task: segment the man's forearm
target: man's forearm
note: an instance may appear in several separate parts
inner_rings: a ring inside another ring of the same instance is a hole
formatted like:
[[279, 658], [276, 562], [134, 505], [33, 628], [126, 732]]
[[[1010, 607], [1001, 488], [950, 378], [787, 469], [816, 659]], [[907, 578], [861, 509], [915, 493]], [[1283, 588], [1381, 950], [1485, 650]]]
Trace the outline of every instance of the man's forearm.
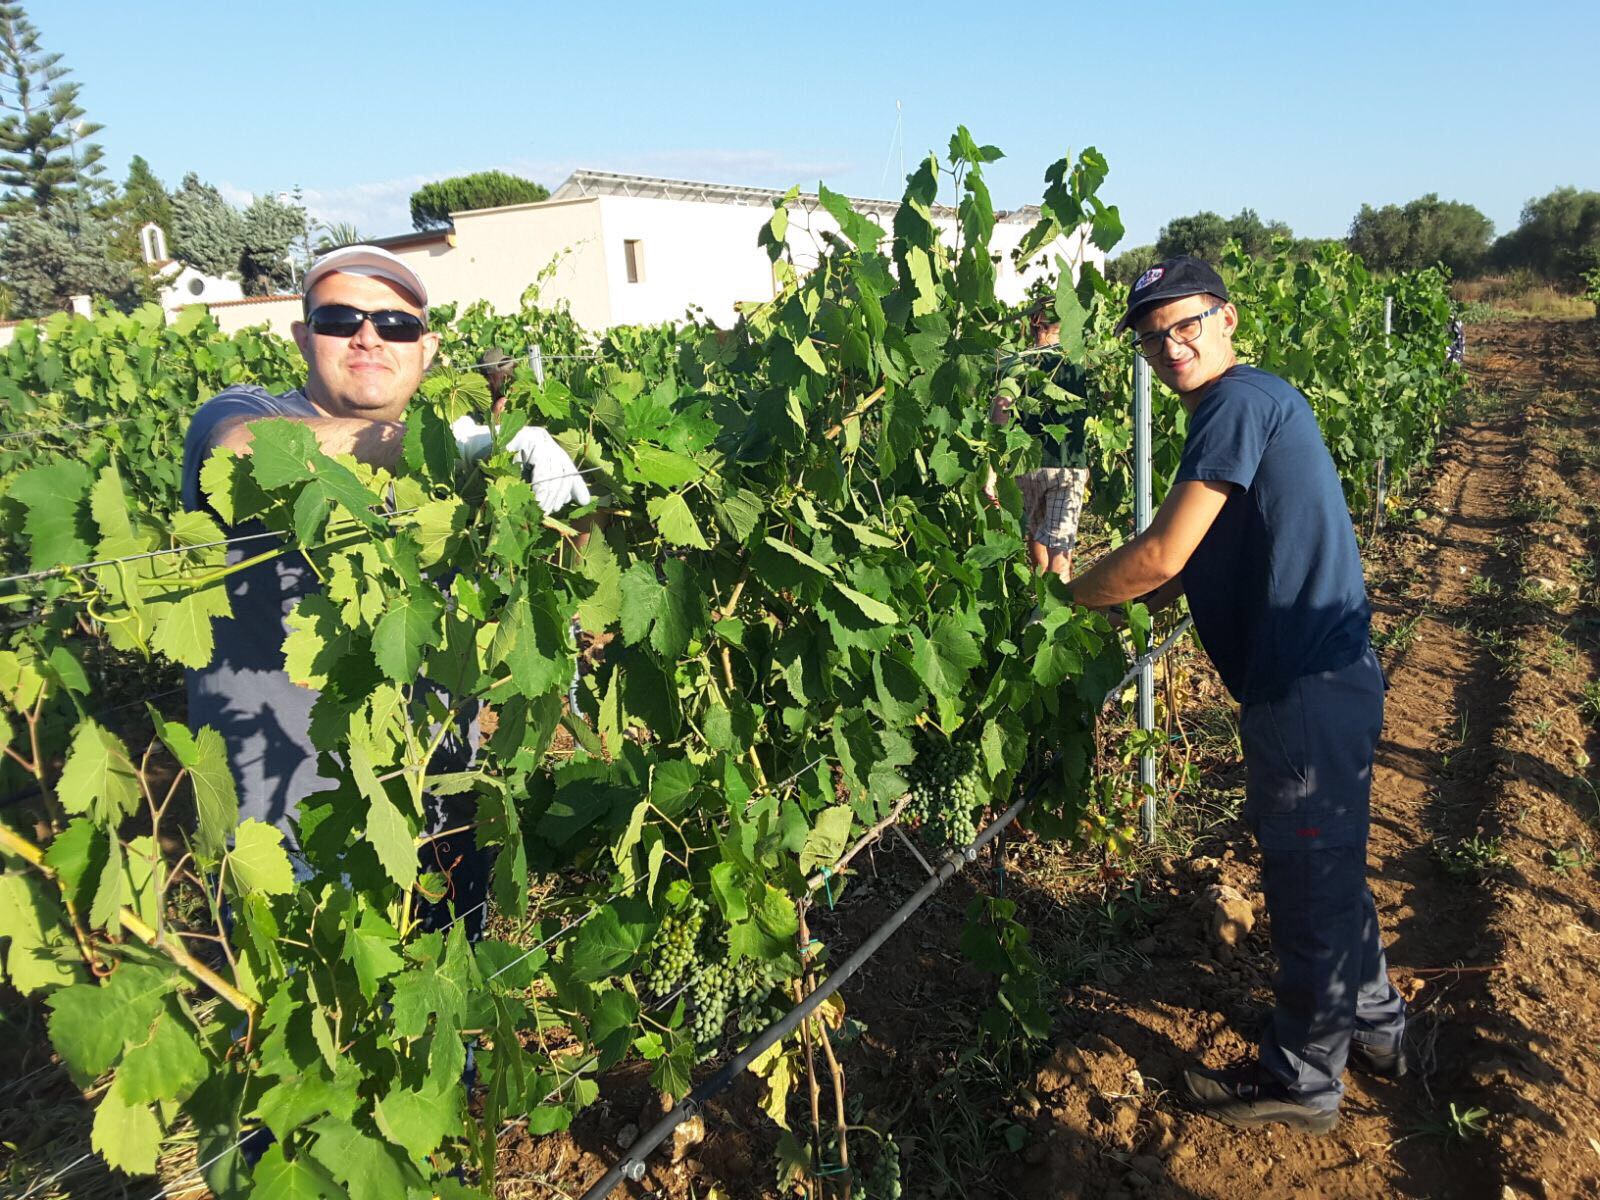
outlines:
[[1140, 598], [1164, 588], [1173, 582], [1178, 575], [1167, 566], [1158, 543], [1147, 535], [1141, 535], [1104, 556], [1085, 572], [1070, 581], [1068, 591], [1076, 603], [1093, 608], [1106, 608]]
[[[405, 430], [404, 422], [368, 420], [361, 418], [315, 417], [311, 418], [286, 418], [299, 421], [313, 431], [320, 449], [330, 456], [348, 454], [369, 465], [386, 468], [393, 467], [400, 460]], [[241, 420], [227, 426], [214, 443], [242, 455], [250, 454], [253, 421]]]

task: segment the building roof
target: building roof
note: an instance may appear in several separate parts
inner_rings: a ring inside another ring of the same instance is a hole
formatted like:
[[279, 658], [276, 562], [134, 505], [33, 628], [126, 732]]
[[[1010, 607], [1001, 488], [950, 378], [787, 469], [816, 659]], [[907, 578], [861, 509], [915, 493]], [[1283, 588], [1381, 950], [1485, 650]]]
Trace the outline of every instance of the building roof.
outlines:
[[[446, 240], [451, 232], [449, 226], [435, 230], [415, 231], [384, 237], [364, 239], [360, 244], [371, 245], [386, 249], [409, 248]], [[330, 247], [329, 252], [343, 247]]]
[[[785, 194], [783, 190], [581, 169], [573, 172], [552, 194], [551, 200], [556, 201], [595, 196], [620, 196], [741, 205], [768, 205]], [[892, 217], [899, 207], [898, 201], [846, 197], [852, 209], [865, 215]], [[948, 206], [936, 205], [931, 207], [935, 216], [954, 218], [958, 211]], [[813, 203], [819, 201], [815, 193], [801, 193], [800, 198]]]
[[[550, 201], [557, 201], [604, 195], [747, 205], [768, 205], [785, 194], [782, 190], [580, 169], [575, 171], [551, 194]], [[846, 196], [851, 209], [864, 215], [878, 215], [891, 219], [901, 206], [897, 201]], [[996, 212], [996, 219], [1003, 221], [1036, 221], [1041, 213], [1038, 205], [1027, 205], [1015, 210]], [[936, 204], [929, 207], [934, 216], [954, 220], [959, 216], [957, 207]], [[818, 194], [802, 192], [798, 198], [809, 203], [819, 203]]]
[[274, 302], [291, 301], [300, 301], [303, 296], [299, 293], [265, 295], [239, 299], [218, 301], [197, 301], [193, 303], [202, 303], [209, 308], [231, 307]]

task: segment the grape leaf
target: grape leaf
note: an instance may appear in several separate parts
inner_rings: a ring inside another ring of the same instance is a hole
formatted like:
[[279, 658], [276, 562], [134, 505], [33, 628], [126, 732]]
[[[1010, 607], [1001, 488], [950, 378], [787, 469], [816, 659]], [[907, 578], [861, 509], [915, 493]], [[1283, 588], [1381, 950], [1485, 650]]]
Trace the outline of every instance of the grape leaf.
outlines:
[[0, 876], [0, 941], [8, 942], [4, 953], [5, 976], [17, 990], [25, 995], [47, 988], [66, 986], [77, 982], [81, 975], [75, 946], [65, 933], [67, 918], [59, 903], [47, 892], [45, 884], [35, 876], [10, 873]]
[[894, 625], [899, 623], [899, 614], [890, 606], [861, 592], [835, 581], [833, 586], [848, 599], [868, 618], [882, 625]]
[[159, 1100], [185, 1100], [206, 1077], [212, 1065], [181, 1020], [169, 1008], [158, 1017], [148, 1040], [128, 1048], [118, 1070], [118, 1082], [125, 1100], [135, 1104], [144, 1104]]
[[399, 940], [397, 932], [382, 916], [368, 908], [363, 908], [358, 920], [347, 925], [343, 956], [354, 966], [363, 995], [370, 1001], [375, 999], [379, 982], [403, 968], [405, 961], [395, 950]]
[[286, 671], [293, 682], [303, 687], [321, 690], [327, 687], [330, 673], [352, 644], [350, 633], [341, 620], [339, 612], [323, 592], [314, 592], [302, 597], [285, 619], [290, 631], [283, 643]]
[[646, 502], [646, 509], [664, 539], [674, 545], [708, 549], [709, 545], [683, 495], [677, 491], [666, 495], [652, 498]]
[[135, 808], [141, 797], [138, 775], [121, 740], [90, 718], [80, 722], [75, 732], [65, 767], [58, 783], [57, 794], [66, 810], [75, 813], [88, 812], [101, 826], [112, 825]]
[[223, 852], [228, 838], [238, 823], [239, 808], [235, 781], [222, 736], [213, 728], [205, 726], [194, 736], [195, 760], [190, 769], [190, 778], [198, 819], [195, 845], [203, 857], [214, 858]]
[[843, 853], [854, 819], [851, 809], [846, 805], [834, 805], [818, 815], [801, 851], [799, 865], [801, 873], [809, 876], [817, 866], [831, 866]]
[[409, 888], [415, 883], [418, 869], [414, 836], [408, 823], [380, 783], [371, 764], [370, 753], [361, 742], [351, 742], [347, 754], [350, 769], [359, 789], [368, 802], [366, 833], [367, 839], [390, 878], [402, 887]]
[[310, 1155], [328, 1170], [347, 1189], [350, 1200], [389, 1200], [409, 1194], [409, 1188], [417, 1178], [416, 1172], [386, 1143], [365, 1133], [358, 1126], [328, 1116], [311, 1127], [316, 1139], [310, 1147]]
[[91, 1133], [91, 1144], [108, 1164], [129, 1174], [148, 1175], [155, 1172], [161, 1137], [161, 1127], [148, 1105], [127, 1102], [121, 1094], [120, 1077], [101, 1101], [97, 1109]]
[[424, 647], [437, 647], [442, 640], [441, 619], [443, 611], [430, 586], [408, 591], [394, 598], [391, 608], [377, 624], [372, 641], [374, 657], [387, 677], [399, 683], [415, 683], [421, 667]]
[[126, 962], [115, 970], [104, 984], [77, 984], [54, 993], [47, 1002], [52, 1011], [48, 1023], [52, 1043], [79, 1081], [91, 1080], [106, 1071], [122, 1053], [125, 1042], [145, 1042], [151, 1023], [162, 1009], [163, 997], [174, 987], [176, 980], [161, 968]]
[[237, 827], [234, 847], [227, 857], [228, 878], [239, 895], [258, 890], [270, 894], [288, 894], [294, 890], [294, 873], [283, 844], [283, 833], [275, 827], [250, 817]]
[[163, 597], [164, 603], [150, 643], [153, 649], [180, 664], [197, 669], [205, 667], [211, 662], [215, 648], [211, 618], [231, 616], [232, 609], [226, 590], [220, 581], [181, 593], [168, 591]]
[[318, 1172], [303, 1159], [287, 1160], [282, 1144], [273, 1144], [253, 1167], [251, 1195], [252, 1200], [321, 1200], [338, 1194], [327, 1188]]
[[432, 1091], [421, 1092], [402, 1086], [395, 1086], [374, 1105], [374, 1119], [380, 1131], [393, 1142], [402, 1147], [415, 1159], [420, 1161], [433, 1152], [447, 1135], [459, 1134], [462, 1129], [459, 1089], [453, 1087], [447, 1090], [447, 1099]]
[[25, 508], [23, 527], [29, 539], [29, 564], [34, 572], [62, 565], [76, 565], [90, 560], [92, 531], [86, 504], [93, 477], [87, 465], [74, 459], [60, 459], [45, 465], [28, 469], [12, 478], [7, 497]]

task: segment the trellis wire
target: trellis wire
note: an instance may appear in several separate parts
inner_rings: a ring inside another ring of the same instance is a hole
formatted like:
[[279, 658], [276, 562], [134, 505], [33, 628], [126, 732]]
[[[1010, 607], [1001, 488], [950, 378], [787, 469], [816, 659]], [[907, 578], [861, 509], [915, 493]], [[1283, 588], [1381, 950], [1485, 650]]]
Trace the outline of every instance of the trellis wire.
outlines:
[[[58, 566], [46, 570], [0, 577], [0, 586], [23, 582], [29, 582], [121, 564], [186, 554], [195, 551], [235, 546], [271, 538], [283, 538], [291, 536], [287, 531], [267, 531], [262, 533], [146, 552], [79, 564]], [[571, 472], [539, 477], [537, 482], [551, 482], [562, 479], [581, 477], [603, 469], [598, 466]], [[420, 510], [421, 505], [381, 514], [386, 520], [412, 514]], [[326, 543], [306, 548], [312, 550], [324, 548]]]
[[38, 430], [18, 430], [0, 434], [0, 442], [47, 437], [63, 433], [90, 430], [103, 427], [128, 423], [137, 419], [132, 415], [118, 418], [110, 418], [75, 424], [65, 424]]

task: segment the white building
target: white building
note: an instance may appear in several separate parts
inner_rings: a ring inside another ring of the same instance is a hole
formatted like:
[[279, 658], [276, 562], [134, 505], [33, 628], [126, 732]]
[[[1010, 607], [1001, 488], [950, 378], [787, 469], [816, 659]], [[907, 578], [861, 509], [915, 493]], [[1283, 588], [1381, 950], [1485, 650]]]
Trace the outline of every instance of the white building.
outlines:
[[212, 276], [169, 257], [164, 231], [158, 223], [150, 222], [139, 229], [141, 253], [144, 261], [161, 282], [160, 303], [169, 320], [188, 305], [236, 301], [244, 297], [242, 285], [237, 278]]
[[[620, 324], [645, 324], [681, 320], [693, 308], [718, 325], [731, 325], [741, 304], [771, 299], [777, 290], [770, 261], [757, 239], [781, 191], [582, 170], [571, 175], [547, 201], [452, 214], [453, 229], [400, 235], [375, 241], [406, 261], [426, 283], [432, 303], [487, 301], [500, 311], [515, 311], [525, 288], [548, 270], [540, 301], [567, 301], [578, 323], [595, 332]], [[1106, 255], [1087, 241], [1087, 228], [1055, 239], [1018, 272], [1010, 253], [1039, 219], [1038, 209], [1031, 206], [999, 215], [990, 248], [996, 257], [997, 293], [1009, 303], [1021, 301], [1031, 280], [1053, 274], [1058, 255], [1075, 268], [1087, 259], [1103, 269]], [[838, 223], [811, 194], [792, 204], [789, 243], [798, 264], [815, 263], [825, 233], [838, 233]], [[898, 205], [889, 201], [850, 199], [851, 207], [889, 232]], [[948, 245], [958, 236], [957, 209], [936, 205], [932, 216]]]

